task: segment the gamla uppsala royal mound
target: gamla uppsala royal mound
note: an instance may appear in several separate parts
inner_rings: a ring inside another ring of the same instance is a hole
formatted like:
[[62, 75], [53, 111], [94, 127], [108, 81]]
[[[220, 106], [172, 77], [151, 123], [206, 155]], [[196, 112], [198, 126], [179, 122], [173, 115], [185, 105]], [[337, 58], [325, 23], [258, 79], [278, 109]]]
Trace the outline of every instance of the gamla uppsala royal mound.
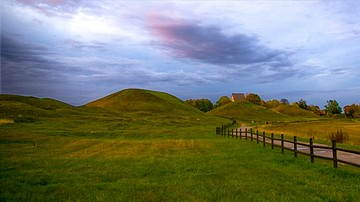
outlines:
[[93, 107], [102, 108], [113, 111], [121, 113], [134, 113], [148, 115], [168, 115], [197, 116], [205, 116], [205, 114], [185, 103], [183, 101], [176, 97], [167, 93], [148, 90], [138, 89], [127, 89], [120, 91], [86, 104], [85, 107]]

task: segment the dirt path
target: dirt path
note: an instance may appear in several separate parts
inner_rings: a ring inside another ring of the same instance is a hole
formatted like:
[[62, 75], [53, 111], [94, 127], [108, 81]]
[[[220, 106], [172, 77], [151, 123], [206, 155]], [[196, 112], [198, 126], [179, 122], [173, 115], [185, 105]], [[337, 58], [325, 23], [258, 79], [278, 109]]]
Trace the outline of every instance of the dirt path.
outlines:
[[[337, 159], [349, 162], [360, 165], [360, 155], [341, 151], [337, 151]], [[331, 158], [333, 157], [333, 153], [331, 149], [314, 148], [314, 155], [318, 156]], [[310, 154], [310, 147], [301, 145], [297, 145], [297, 151], [305, 153]], [[244, 135], [245, 130], [246, 130], [250, 131], [251, 127], [250, 127], [243, 126], [237, 129], [237, 130], [239, 134], [240, 128], [242, 132], [242, 138], [245, 138], [245, 133]], [[289, 149], [294, 150], [294, 144], [292, 143], [284, 142], [284, 147]], [[282, 146], [281, 145], [281, 141], [278, 140], [274, 140], [274, 145]], [[325, 146], [329, 147], [329, 145], [319, 144], [314, 143], [314, 146]], [[271, 139], [266, 138], [265, 142], [269, 144], [271, 144]], [[250, 139], [252, 135], [248, 133], [246, 138]], [[262, 142], [262, 136], [259, 135], [259, 142], [263, 143]], [[309, 144], [309, 142], [299, 142], [297, 143]], [[253, 135], [253, 140], [256, 141], [256, 135]]]

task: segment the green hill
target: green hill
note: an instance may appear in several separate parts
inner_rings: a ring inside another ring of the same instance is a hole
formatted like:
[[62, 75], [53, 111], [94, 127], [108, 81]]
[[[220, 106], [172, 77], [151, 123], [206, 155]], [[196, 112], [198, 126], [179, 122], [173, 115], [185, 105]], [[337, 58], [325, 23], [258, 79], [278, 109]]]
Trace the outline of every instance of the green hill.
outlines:
[[18, 122], [33, 122], [39, 120], [46, 120], [47, 118], [64, 117], [57, 123], [74, 123], [80, 120], [87, 120], [91, 122], [95, 121], [97, 123], [105, 124], [110, 127], [130, 125], [156, 125], [160, 126], [169, 125], [187, 125], [217, 123], [217, 121], [228, 122], [228, 120], [220, 119], [206, 114], [187, 104], [178, 98], [166, 93], [147, 90], [135, 89], [126, 89], [94, 101], [80, 107], [76, 107], [53, 99], [13, 95], [0, 95], [0, 119], [9, 119]]
[[212, 110], [207, 114], [223, 117], [229, 118], [237, 120], [248, 121], [262, 122], [283, 121], [289, 122], [294, 121], [303, 121], [319, 119], [321, 118], [319, 116], [309, 111], [303, 109], [288, 105], [281, 105], [273, 109], [269, 109], [246, 101], [236, 102], [230, 103], [218, 108]]
[[84, 106], [87, 107], [97, 107], [106, 109], [118, 112], [129, 113], [135, 113], [153, 115], [159, 114], [174, 115], [199, 115], [203, 116], [204, 114], [176, 97], [166, 93], [153, 91], [149, 90], [135, 89], [127, 89], [112, 94], [102, 98], [89, 103]]
[[273, 109], [272, 110], [280, 113], [292, 116], [294, 116], [306, 118], [320, 118], [319, 115], [314, 114], [314, 113], [301, 108], [289, 105], [279, 105], [279, 106]]
[[219, 122], [228, 123], [230, 120], [222, 119], [208, 115], [193, 107], [176, 97], [167, 93], [140, 89], [125, 89], [94, 101], [83, 106], [89, 110], [100, 110], [107, 111], [107, 113], [116, 113], [123, 117], [130, 119], [133, 123], [131, 124], [145, 124], [155, 126], [183, 126], [209, 124], [218, 124]]
[[229, 120], [220, 119], [208, 115], [189, 105], [175, 96], [162, 92], [139, 89], [125, 89], [89, 103], [84, 106], [86, 108], [90, 110], [101, 110], [106, 111], [109, 113], [116, 113], [123, 117], [131, 119], [134, 123], [141, 124], [149, 124], [154, 126], [175, 125], [183, 126], [187, 125], [217, 123], [219, 120], [226, 123]]
[[68, 104], [54, 99], [46, 98], [38, 98], [30, 96], [25, 96], [6, 94], [0, 94], [0, 102], [4, 101], [21, 103], [29, 105], [46, 110], [68, 109], [74, 108], [73, 106]]
[[57, 117], [66, 112], [74, 111], [76, 108], [70, 105], [53, 99], [45, 98], [39, 98], [28, 96], [24, 96], [4, 94], [0, 94], [0, 118], [8, 118], [13, 119], [17, 122], [31, 122], [37, 119], [40, 119], [46, 117]]
[[245, 101], [242, 101], [238, 102], [233, 102], [212, 110], [208, 112], [208, 114], [223, 117], [229, 118], [237, 120], [250, 121], [274, 121], [285, 120], [288, 118], [286, 115], [278, 113], [264, 107]]

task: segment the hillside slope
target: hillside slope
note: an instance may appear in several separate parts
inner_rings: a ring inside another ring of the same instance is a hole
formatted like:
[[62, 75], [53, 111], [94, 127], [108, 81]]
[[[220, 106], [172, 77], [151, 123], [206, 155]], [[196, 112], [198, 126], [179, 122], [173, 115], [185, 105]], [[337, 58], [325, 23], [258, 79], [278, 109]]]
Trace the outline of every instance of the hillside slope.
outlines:
[[22, 103], [26, 104], [43, 109], [47, 110], [66, 109], [70, 109], [75, 107], [71, 105], [54, 99], [46, 98], [38, 98], [30, 96], [24, 96], [8, 94], [0, 94], [0, 101], [5, 101]]
[[171, 95], [166, 93], [147, 90], [137, 89], [127, 89], [112, 94], [89, 103], [84, 106], [87, 107], [98, 107], [119, 112], [147, 113], [170, 114], [175, 113], [186, 114], [190, 113], [193, 114], [202, 115], [203, 113], [188, 105], [181, 100]]
[[285, 120], [289, 117], [288, 116], [273, 111], [261, 106], [253, 104], [253, 103], [245, 101], [241, 101], [237, 102], [233, 102], [212, 110], [208, 112], [208, 114], [223, 117], [239, 120], [250, 121], [274, 121]]
[[216, 117], [208, 115], [193, 107], [176, 97], [167, 93], [140, 89], [125, 89], [94, 101], [87, 104], [84, 107], [90, 110], [99, 110], [108, 111], [108, 113], [116, 113], [120, 116], [130, 118], [134, 123], [149, 124], [154, 126], [175, 125], [183, 126], [187, 125], [210, 124], [215, 124], [219, 122], [227, 123], [229, 120]]
[[272, 110], [280, 113], [292, 116], [294, 116], [306, 118], [320, 118], [320, 116], [315, 114], [314, 113], [301, 108], [289, 105], [279, 105], [279, 106], [273, 109]]
[[77, 110], [74, 106], [56, 100], [47, 98], [38, 98], [29, 96], [25, 96], [5, 94], [0, 94], [0, 118], [7, 118], [14, 119], [19, 122], [27, 122], [46, 117], [57, 117], [63, 114]]

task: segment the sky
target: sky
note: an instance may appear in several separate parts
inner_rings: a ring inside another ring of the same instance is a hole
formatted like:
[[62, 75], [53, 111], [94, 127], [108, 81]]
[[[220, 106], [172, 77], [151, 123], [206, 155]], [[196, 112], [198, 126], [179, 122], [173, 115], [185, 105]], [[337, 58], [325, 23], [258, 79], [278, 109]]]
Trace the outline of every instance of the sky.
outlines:
[[341, 107], [360, 102], [360, 0], [299, 0], [295, 1], [275, 0], [202, 1], [198, 0], [171, 1], [167, 0], [148, 1], [110, 0], [2, 0], [1, 8], [1, 93], [54, 98], [78, 106], [127, 88], [139, 88], [167, 92], [184, 100], [206, 98], [215, 103], [222, 95], [230, 96], [234, 93], [255, 93], [265, 100], [286, 98], [292, 103], [301, 99], [306, 101], [308, 105], [313, 104], [323, 108], [327, 100], [337, 100]]

